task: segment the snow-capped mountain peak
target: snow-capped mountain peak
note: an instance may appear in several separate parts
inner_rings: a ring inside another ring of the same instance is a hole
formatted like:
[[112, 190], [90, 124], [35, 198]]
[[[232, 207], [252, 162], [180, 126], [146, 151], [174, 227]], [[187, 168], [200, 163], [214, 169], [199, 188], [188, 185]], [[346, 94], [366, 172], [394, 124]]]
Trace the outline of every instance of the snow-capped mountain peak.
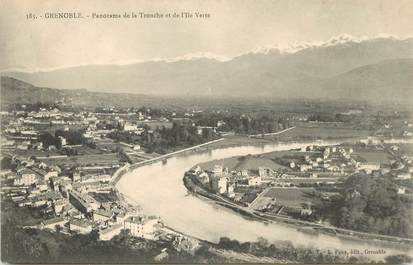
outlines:
[[228, 57], [212, 53], [208, 52], [195, 52], [197, 53], [192, 53], [186, 54], [182, 56], [172, 58], [164, 59], [164, 61], [168, 62], [187, 61], [195, 60], [200, 59], [211, 59], [223, 62], [226, 61], [231, 60]]
[[353, 43], [360, 43], [366, 41], [372, 41], [380, 39], [401, 40], [406, 40], [412, 37], [407, 37], [403, 38], [398, 36], [386, 34], [379, 34], [375, 36], [371, 37], [365, 36], [356, 37], [348, 34], [341, 34], [331, 38], [326, 41], [300, 42], [295, 42], [284, 46], [278, 45], [267, 45], [253, 49], [250, 53], [259, 54], [267, 54], [271, 52], [278, 52], [281, 54], [291, 54], [307, 49], [312, 49], [320, 47], [330, 47], [339, 45], [343, 45]]

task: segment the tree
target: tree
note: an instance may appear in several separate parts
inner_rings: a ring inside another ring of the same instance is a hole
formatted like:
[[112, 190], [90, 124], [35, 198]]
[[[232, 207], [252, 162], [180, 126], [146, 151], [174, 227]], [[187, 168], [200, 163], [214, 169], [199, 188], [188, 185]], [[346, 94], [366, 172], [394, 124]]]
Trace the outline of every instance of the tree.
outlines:
[[207, 128], [203, 128], [202, 131], [202, 136], [205, 140], [209, 140], [212, 139], [213, 135], [212, 129]]
[[327, 219], [334, 225], [349, 229], [368, 232], [405, 237], [413, 237], [413, 230], [412, 225], [407, 221], [412, 219], [412, 214], [409, 210], [412, 206], [412, 202], [406, 201], [402, 201], [402, 197], [397, 194], [396, 185], [388, 178], [379, 176], [377, 177], [366, 175], [353, 175], [343, 182], [339, 197], [328, 202], [323, 202], [318, 199], [315, 205], [315, 214], [321, 217], [321, 219]]
[[98, 241], [99, 237], [99, 232], [96, 230], [92, 230], [88, 235], [88, 240], [89, 238], [90, 242], [94, 242], [93, 243]]
[[14, 169], [16, 166], [13, 162], [11, 158], [9, 157], [3, 157], [1, 161], [1, 169]]
[[55, 147], [57, 142], [56, 138], [49, 133], [42, 133], [39, 138], [42, 143], [44, 148], [49, 148], [47, 147], [54, 145]]
[[60, 233], [63, 229], [64, 228], [60, 225], [56, 225], [55, 227], [55, 231], [58, 233]]

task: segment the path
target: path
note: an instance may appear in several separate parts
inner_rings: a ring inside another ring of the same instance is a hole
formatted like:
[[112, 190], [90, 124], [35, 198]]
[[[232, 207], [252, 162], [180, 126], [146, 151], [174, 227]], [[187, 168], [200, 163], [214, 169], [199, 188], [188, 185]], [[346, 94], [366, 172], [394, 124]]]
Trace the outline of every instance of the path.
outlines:
[[286, 132], [295, 128], [297, 127], [295, 126], [288, 128], [281, 131], [271, 133], [259, 134], [252, 135], [248, 135], [248, 137], [253, 138], [267, 136], [271, 136], [280, 134]]

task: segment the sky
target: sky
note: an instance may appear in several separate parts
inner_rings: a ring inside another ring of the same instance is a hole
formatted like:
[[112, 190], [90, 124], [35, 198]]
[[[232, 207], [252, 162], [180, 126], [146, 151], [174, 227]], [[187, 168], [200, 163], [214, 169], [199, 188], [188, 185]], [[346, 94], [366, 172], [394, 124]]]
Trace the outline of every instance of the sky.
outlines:
[[[285, 46], [292, 43], [324, 41], [341, 34], [347, 34], [358, 37], [363, 36], [372, 37], [382, 33], [402, 37], [413, 35], [413, 0], [338, 0], [334, 1], [320, 0], [211, 0], [207, 1], [195, 0], [108, 0], [104, 1], [92, 0], [87, 1], [77, 0], [0, 0], [0, 70], [17, 68], [31, 70], [49, 69], [90, 64], [122, 64], [130, 62], [150, 60], [154, 58], [173, 58], [195, 53], [206, 52], [230, 58], [263, 46]], [[168, 14], [187, 12], [192, 13], [195, 17], [189, 19], [177, 18], [153, 18], [91, 19], [92, 13], [101, 14], [122, 14], [126, 13], [138, 12]], [[84, 18], [78, 19], [44, 19], [45, 13], [80, 12]], [[196, 18], [195, 12], [210, 14], [210, 18]], [[25, 19], [28, 13], [36, 14], [39, 19]]]

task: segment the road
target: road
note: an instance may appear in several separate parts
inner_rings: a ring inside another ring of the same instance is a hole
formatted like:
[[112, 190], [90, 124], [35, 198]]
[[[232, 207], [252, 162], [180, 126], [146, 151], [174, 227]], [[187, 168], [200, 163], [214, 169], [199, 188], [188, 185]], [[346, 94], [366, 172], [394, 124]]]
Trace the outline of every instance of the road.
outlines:
[[295, 126], [288, 128], [281, 131], [270, 133], [261, 134], [249, 135], [247, 136], [252, 138], [256, 137], [271, 136], [281, 134], [288, 131], [293, 129], [297, 127]]

